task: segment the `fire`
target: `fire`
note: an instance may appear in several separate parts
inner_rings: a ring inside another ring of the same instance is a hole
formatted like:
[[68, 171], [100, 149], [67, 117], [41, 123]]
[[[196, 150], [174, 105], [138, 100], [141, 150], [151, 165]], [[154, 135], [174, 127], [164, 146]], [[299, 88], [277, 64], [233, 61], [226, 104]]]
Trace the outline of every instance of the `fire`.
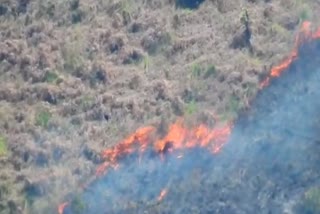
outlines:
[[151, 136], [154, 132], [155, 128], [151, 126], [144, 127], [139, 129], [121, 142], [112, 148], [107, 149], [102, 152], [102, 157], [106, 160], [96, 169], [96, 175], [103, 175], [111, 167], [115, 168], [120, 158], [125, 156], [134, 152], [138, 152], [142, 153], [146, 150], [148, 146], [153, 146], [156, 152], [160, 154], [171, 152], [175, 150], [187, 148], [192, 148], [198, 146], [207, 148], [213, 151], [213, 153], [217, 153], [227, 141], [231, 131], [231, 125], [227, 125], [219, 128], [210, 128], [203, 124], [193, 129], [188, 129], [185, 125], [183, 119], [180, 118], [170, 126], [167, 135], [161, 139], [153, 141], [151, 140]]
[[104, 150], [102, 153], [102, 158], [103, 158], [108, 161], [106, 161], [97, 168], [96, 173], [97, 175], [101, 175], [106, 172], [106, 171], [111, 165], [114, 169], [118, 167], [117, 162], [118, 161], [120, 157], [127, 155], [135, 151], [135, 146], [140, 146], [140, 152], [146, 151], [145, 150], [149, 142], [148, 139], [149, 135], [153, 132], [155, 128], [150, 126], [148, 126], [139, 129], [121, 142], [112, 148]]
[[65, 207], [69, 204], [67, 202], [60, 204], [58, 207], [58, 214], [63, 214]]
[[184, 127], [183, 122], [179, 120], [170, 126], [169, 132], [164, 138], [160, 140], [155, 143], [155, 147], [156, 151], [161, 152], [166, 152], [167, 146], [169, 142], [171, 145], [169, 151], [186, 148], [191, 148], [199, 146], [200, 147], [210, 147], [214, 151], [219, 151], [222, 146], [226, 143], [231, 132], [231, 126], [229, 125], [225, 126], [221, 128], [215, 128], [211, 129], [206, 126], [202, 124], [194, 129], [190, 130]]
[[313, 34], [312, 39], [319, 39], [320, 37], [320, 28]]
[[279, 77], [282, 73], [285, 70], [290, 66], [292, 62], [296, 60], [298, 57], [298, 49], [300, 45], [308, 41], [320, 38], [320, 27], [316, 32], [312, 32], [310, 28], [311, 28], [311, 22], [307, 21], [306, 21], [302, 23], [300, 31], [296, 37], [295, 42], [295, 46], [293, 50], [287, 58], [279, 65], [272, 68], [270, 73], [268, 77], [260, 83], [260, 89], [261, 89], [269, 85], [270, 80], [273, 78]]
[[163, 189], [160, 193], [157, 199], [158, 202], [162, 201], [167, 194], [168, 190], [167, 189]]

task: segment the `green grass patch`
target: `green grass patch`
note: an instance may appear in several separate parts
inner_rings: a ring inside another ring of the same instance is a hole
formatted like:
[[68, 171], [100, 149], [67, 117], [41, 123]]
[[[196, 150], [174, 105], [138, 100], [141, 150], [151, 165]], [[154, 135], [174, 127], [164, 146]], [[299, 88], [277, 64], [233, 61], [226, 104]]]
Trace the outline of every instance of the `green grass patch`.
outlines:
[[303, 4], [300, 9], [299, 18], [300, 16], [300, 21], [302, 22], [308, 20], [310, 20], [312, 17], [312, 10], [308, 4]]
[[143, 61], [144, 70], [147, 72], [149, 71], [149, 67], [150, 63], [149, 55], [145, 55], [147, 56], [144, 56]]
[[248, 99], [249, 98], [250, 98], [254, 96], [258, 89], [257, 90], [257, 85], [253, 83], [245, 83], [244, 88], [245, 86], [245, 93]]
[[240, 106], [240, 102], [239, 98], [233, 95], [233, 96], [230, 97], [229, 101], [228, 110], [232, 112], [237, 112], [239, 110]]
[[195, 113], [196, 111], [197, 113], [197, 105], [195, 101], [196, 100], [191, 100], [191, 101], [187, 103], [186, 108], [185, 106], [184, 114], [189, 115], [191, 115]]
[[205, 70], [204, 78], [206, 78], [206, 79], [210, 77], [215, 77], [217, 73], [216, 67], [212, 64], [209, 64], [207, 67], [206, 72]]
[[217, 73], [217, 69], [216, 69], [215, 65], [212, 64], [202, 65], [198, 63], [193, 63], [191, 66], [190, 74], [190, 78], [193, 79], [197, 79], [202, 78], [206, 79], [210, 77], [215, 77]]
[[85, 201], [78, 196], [77, 196], [72, 200], [71, 204], [71, 207], [72, 211], [76, 214], [84, 214], [85, 208], [86, 208]]
[[226, 111], [224, 115], [223, 114], [223, 119], [226, 120], [235, 119], [237, 117], [238, 113], [238, 112], [241, 108], [241, 104], [240, 100], [236, 95], [235, 97], [234, 95], [229, 98], [226, 108]]
[[45, 81], [49, 83], [56, 83], [59, 77], [57, 73], [53, 72], [49, 71], [51, 72], [47, 72], [45, 76]]
[[6, 139], [2, 136], [0, 136], [0, 157], [2, 156], [6, 156], [8, 152]]
[[201, 66], [197, 63], [194, 63], [191, 68], [191, 77], [193, 78], [197, 78], [201, 76], [202, 70]]
[[79, 26], [81, 25], [78, 25], [73, 28], [73, 30], [70, 34], [70, 35], [61, 48], [61, 53], [64, 60], [64, 62], [63, 66], [66, 71], [71, 72], [84, 69], [85, 61], [85, 50], [84, 52], [87, 43], [86, 42], [85, 34], [83, 33], [84, 29]]
[[52, 114], [50, 112], [46, 111], [40, 111], [36, 116], [36, 125], [39, 126], [43, 127], [47, 127], [50, 120], [52, 116]]
[[95, 99], [94, 97], [87, 95], [86, 95], [82, 97], [79, 101], [80, 106], [83, 111], [87, 111], [88, 110], [94, 105]]
[[64, 60], [64, 67], [67, 71], [71, 71], [72, 72], [80, 68], [84, 65], [84, 61], [82, 57], [81, 56], [82, 50], [79, 49], [81, 49], [78, 45], [78, 44], [74, 42], [72, 43], [65, 44], [65, 45], [62, 49], [62, 53]]
[[277, 23], [273, 23], [271, 27], [272, 32], [276, 32], [274, 33], [284, 36], [288, 35], [289, 33], [286, 29], [279, 24]]

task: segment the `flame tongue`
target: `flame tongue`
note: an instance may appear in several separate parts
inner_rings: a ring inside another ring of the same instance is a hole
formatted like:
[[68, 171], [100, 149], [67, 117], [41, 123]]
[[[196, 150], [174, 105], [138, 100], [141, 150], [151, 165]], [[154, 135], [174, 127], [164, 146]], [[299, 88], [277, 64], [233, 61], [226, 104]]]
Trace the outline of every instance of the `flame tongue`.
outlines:
[[166, 195], [168, 191], [167, 189], [163, 189], [160, 193], [157, 199], [158, 202], [162, 201]]
[[134, 152], [135, 150], [135, 146], [140, 146], [140, 152], [143, 152], [146, 148], [149, 142], [148, 136], [154, 131], [154, 127], [150, 126], [148, 126], [139, 129], [121, 142], [114, 147], [109, 149], [104, 150], [102, 153], [102, 158], [106, 160], [105, 162], [98, 167], [96, 171], [96, 175], [101, 175], [112, 165], [115, 169], [118, 165], [118, 161], [121, 157], [129, 154]]
[[268, 77], [260, 83], [260, 89], [261, 89], [269, 85], [270, 80], [273, 78], [279, 77], [282, 73], [284, 70], [288, 69], [292, 62], [296, 60], [298, 56], [298, 50], [299, 48], [302, 44], [315, 39], [319, 39], [320, 37], [320, 28], [315, 32], [311, 32], [311, 22], [307, 21], [306, 21], [302, 23], [300, 31], [295, 40], [295, 45], [294, 49], [288, 57], [279, 65], [272, 68], [270, 73]]
[[170, 142], [173, 144], [173, 149], [193, 148], [197, 146], [202, 147], [206, 147], [211, 146], [215, 149], [222, 147], [223, 144], [226, 143], [231, 132], [231, 126], [228, 125], [224, 127], [220, 128], [209, 129], [208, 127], [203, 124], [191, 130], [186, 129], [183, 124], [180, 120], [174, 124], [170, 128], [170, 132], [164, 138], [160, 140], [155, 143], [155, 149], [160, 152], [163, 152], [167, 143]]
[[313, 34], [312, 39], [319, 39], [320, 37], [320, 28]]
[[166, 136], [158, 140], [153, 144], [150, 138], [151, 134], [155, 131], [155, 127], [149, 126], [139, 129], [114, 147], [103, 151], [102, 156], [106, 161], [97, 168], [96, 175], [102, 175], [111, 166], [115, 167], [120, 158], [137, 151], [143, 153], [147, 148], [149, 146], [153, 145], [155, 150], [159, 153], [164, 153], [187, 148], [192, 148], [197, 146], [202, 147], [206, 147], [215, 153], [218, 152], [227, 141], [231, 131], [231, 126], [227, 125], [221, 128], [217, 128], [209, 129], [206, 125], [202, 124], [193, 129], [186, 128], [182, 119], [179, 119], [169, 127], [169, 131]]
[[164, 138], [160, 140], [155, 143], [155, 147], [158, 152], [164, 152], [167, 144], [170, 143], [172, 143], [174, 148], [177, 149], [182, 148], [183, 145], [182, 144], [187, 134], [188, 134], [186, 129], [185, 129], [183, 125], [182, 120], [178, 120], [176, 123], [172, 124], [169, 128], [169, 132]]
[[118, 144], [113, 148], [104, 150], [102, 154], [102, 157], [107, 159], [111, 162], [116, 162], [117, 160], [120, 156], [132, 153], [134, 148], [132, 147], [136, 144], [138, 144], [142, 145], [141, 149], [142, 147], [144, 149], [148, 143], [148, 137], [153, 130], [154, 132], [154, 127], [148, 126], [149, 127], [144, 127], [139, 129], [134, 133], [124, 140]]
[[63, 214], [64, 212], [65, 207], [69, 204], [66, 202], [61, 204], [60, 204], [58, 208], [58, 214]]

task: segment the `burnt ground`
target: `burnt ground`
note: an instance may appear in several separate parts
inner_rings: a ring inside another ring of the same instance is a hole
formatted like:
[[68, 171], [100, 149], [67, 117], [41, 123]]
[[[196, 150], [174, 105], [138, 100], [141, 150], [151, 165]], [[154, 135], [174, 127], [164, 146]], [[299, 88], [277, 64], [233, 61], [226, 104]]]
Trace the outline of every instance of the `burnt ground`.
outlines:
[[[113, 145], [139, 127], [149, 124], [159, 127], [159, 135], [163, 134], [168, 125], [178, 116], [183, 116], [190, 121], [190, 126], [200, 121], [213, 122], [217, 114], [221, 122], [236, 118], [238, 111], [246, 105], [248, 99], [256, 94], [258, 84], [274, 64], [278, 64], [291, 50], [301, 21], [309, 18], [318, 27], [316, 13], [319, 9], [319, 2], [310, 0], [252, 1], [212, 0], [200, 1], [190, 9], [187, 1], [142, 1], [124, 1], [120, 0], [100, 1], [87, 0], [77, 1], [5, 0], [0, 2], [0, 138], [0, 213], [37, 213], [49, 213], [48, 209], [55, 211], [57, 205], [69, 192], [75, 192], [79, 184], [91, 176], [100, 160], [99, 154], [103, 149]], [[243, 8], [248, 9], [251, 40], [245, 32]]]

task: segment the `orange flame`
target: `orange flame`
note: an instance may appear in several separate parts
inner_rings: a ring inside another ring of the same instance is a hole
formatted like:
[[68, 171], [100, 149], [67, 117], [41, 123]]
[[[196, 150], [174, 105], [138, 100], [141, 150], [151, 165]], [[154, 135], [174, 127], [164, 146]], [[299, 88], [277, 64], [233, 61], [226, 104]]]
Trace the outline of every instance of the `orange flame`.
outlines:
[[107, 149], [102, 152], [102, 157], [106, 160], [96, 169], [96, 175], [101, 175], [105, 173], [109, 167], [115, 167], [119, 158], [137, 151], [143, 153], [149, 145], [153, 145], [155, 150], [161, 155], [164, 153], [179, 149], [188, 148], [192, 148], [197, 146], [202, 147], [206, 147], [215, 153], [219, 152], [225, 143], [226, 143], [231, 132], [231, 126], [227, 125], [223, 127], [210, 129], [206, 125], [202, 124], [193, 129], [186, 128], [182, 119], [179, 119], [170, 126], [167, 134], [164, 138], [156, 140], [154, 145], [150, 139], [151, 134], [155, 131], [155, 128], [151, 126], [144, 127], [139, 129], [121, 142], [112, 148]]
[[65, 207], [69, 204], [67, 202], [60, 204], [58, 207], [58, 214], [63, 214]]
[[319, 39], [320, 37], [320, 28], [313, 34], [312, 39]]
[[272, 68], [270, 73], [268, 77], [260, 83], [260, 89], [261, 89], [269, 85], [271, 78], [275, 78], [280, 76], [284, 70], [286, 70], [291, 64], [294, 61], [298, 58], [298, 49], [300, 45], [308, 41], [320, 38], [320, 27], [316, 32], [312, 32], [310, 28], [311, 28], [311, 22], [307, 21], [306, 21], [302, 23], [300, 31], [298, 35], [296, 36], [295, 45], [294, 49], [286, 59], [279, 65]]
[[208, 127], [202, 124], [194, 129], [190, 130], [184, 127], [182, 120], [178, 120], [178, 121], [170, 126], [169, 132], [163, 139], [159, 140], [155, 143], [155, 147], [156, 151], [160, 152], [164, 152], [167, 144], [172, 143], [171, 150], [177, 149], [188, 148], [192, 148], [197, 146], [204, 147], [208, 147], [209, 145], [215, 149], [219, 149], [227, 140], [231, 131], [231, 127], [230, 125], [220, 128], [209, 129]]
[[157, 199], [158, 202], [162, 201], [167, 194], [168, 190], [167, 189], [163, 189], [160, 193]]
[[140, 144], [140, 152], [146, 151], [145, 150], [149, 142], [148, 139], [149, 135], [154, 131], [154, 127], [148, 126], [139, 129], [121, 142], [112, 148], [104, 150], [102, 153], [102, 158], [103, 158], [108, 161], [106, 161], [98, 167], [96, 171], [96, 175], [101, 175], [106, 172], [106, 170], [111, 166], [112, 166], [117, 169], [117, 162], [120, 157], [131, 153], [135, 151], [134, 147]]

